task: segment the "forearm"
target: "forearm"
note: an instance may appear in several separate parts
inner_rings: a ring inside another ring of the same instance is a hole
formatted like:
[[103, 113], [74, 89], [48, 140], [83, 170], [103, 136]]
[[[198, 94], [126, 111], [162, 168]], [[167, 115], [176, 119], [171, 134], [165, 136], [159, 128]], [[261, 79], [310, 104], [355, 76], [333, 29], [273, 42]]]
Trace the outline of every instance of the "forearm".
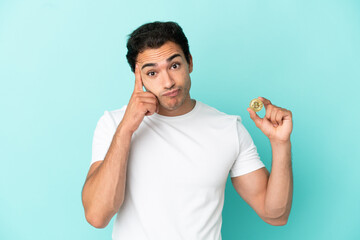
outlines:
[[292, 201], [293, 187], [293, 180], [291, 158], [291, 142], [289, 141], [284, 143], [271, 142], [272, 152], [272, 167], [270, 175], [268, 182], [265, 200], [265, 211], [268, 217], [270, 218], [282, 220], [283, 219], [287, 219], [290, 213]]
[[85, 182], [82, 194], [86, 218], [94, 223], [93, 225], [100, 227], [105, 227], [121, 206], [123, 202], [125, 193], [126, 177], [128, 156], [130, 147], [131, 137], [133, 135], [127, 132], [119, 125], [113, 139], [105, 158], [101, 164]]

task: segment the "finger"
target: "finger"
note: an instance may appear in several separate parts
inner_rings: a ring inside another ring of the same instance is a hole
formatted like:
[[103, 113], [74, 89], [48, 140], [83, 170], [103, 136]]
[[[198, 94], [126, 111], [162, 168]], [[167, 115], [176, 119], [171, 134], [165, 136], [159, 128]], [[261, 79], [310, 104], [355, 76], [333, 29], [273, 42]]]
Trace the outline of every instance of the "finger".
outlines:
[[281, 126], [283, 122], [282, 120], [284, 115], [284, 112], [281, 110], [279, 110], [278, 113], [277, 112], [275, 119], [276, 117], [276, 122], [277, 122], [279, 126]]
[[267, 99], [263, 97], [258, 97], [258, 99], [260, 99], [263, 103], [266, 110], [267, 110], [268, 106], [272, 105], [270, 100]]
[[157, 99], [152, 97], [139, 97], [139, 100], [138, 101], [142, 103], [148, 103], [156, 105], [157, 103]]
[[280, 126], [285, 122], [283, 121], [285, 114], [286, 116], [286, 111], [282, 110], [281, 109], [277, 115], [276, 113], [276, 120]]
[[149, 91], [145, 92], [142, 92], [141, 95], [145, 97], [152, 98], [154, 100], [154, 104], [156, 104], [156, 111], [158, 114], [159, 110], [159, 102], [157, 97], [151, 92], [147, 92]]
[[273, 109], [272, 113], [271, 114], [270, 120], [272, 123], [274, 127], [278, 126], [278, 123], [276, 121], [276, 114], [278, 113], [278, 109]]
[[149, 116], [154, 114], [156, 110], [156, 104], [144, 104], [144, 106], [146, 109], [146, 111], [145, 116]]
[[251, 108], [247, 108], [248, 113], [249, 111], [250, 117], [254, 122], [257, 127], [260, 127], [262, 120]]
[[144, 92], [143, 89], [143, 84], [141, 76], [140, 69], [138, 64], [136, 64], [135, 71], [135, 87], [134, 91], [143, 92]]
[[265, 114], [265, 118], [269, 120], [271, 119], [271, 114], [273, 109], [270, 107], [269, 107], [264, 111], [266, 111]]
[[292, 120], [292, 112], [290, 110], [286, 110], [286, 112], [283, 118], [285, 120]]
[[141, 92], [143, 93], [138, 93], [139, 95], [139, 100], [144, 99], [144, 100], [147, 99], [146, 102], [152, 103], [157, 105], [157, 109], [159, 103], [158, 99], [153, 93], [149, 92]]
[[150, 97], [156, 99], [157, 98], [153, 93], [149, 91], [144, 91], [146, 92], [142, 92], [141, 95], [141, 96]]

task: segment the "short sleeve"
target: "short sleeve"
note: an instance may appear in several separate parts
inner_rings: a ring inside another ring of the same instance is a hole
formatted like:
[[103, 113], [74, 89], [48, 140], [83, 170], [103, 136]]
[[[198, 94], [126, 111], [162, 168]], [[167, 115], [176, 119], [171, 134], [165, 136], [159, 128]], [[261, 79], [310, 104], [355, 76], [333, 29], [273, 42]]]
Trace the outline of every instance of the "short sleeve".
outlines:
[[91, 165], [95, 162], [100, 160], [104, 160], [108, 150], [112, 141], [113, 136], [116, 130], [116, 125], [113, 119], [108, 111], [105, 111], [104, 114], [99, 120], [96, 126], [93, 137], [92, 148], [92, 159], [90, 165]]
[[250, 135], [246, 129], [241, 122], [241, 118], [239, 116], [237, 119], [237, 131], [238, 135], [239, 153], [230, 171], [230, 177], [235, 177], [243, 175], [256, 170], [265, 166], [260, 159], [257, 149]]

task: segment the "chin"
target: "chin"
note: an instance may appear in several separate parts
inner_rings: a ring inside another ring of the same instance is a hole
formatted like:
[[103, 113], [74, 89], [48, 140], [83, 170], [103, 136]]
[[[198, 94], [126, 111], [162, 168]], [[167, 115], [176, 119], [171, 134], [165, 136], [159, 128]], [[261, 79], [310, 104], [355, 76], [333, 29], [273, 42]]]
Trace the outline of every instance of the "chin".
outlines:
[[172, 105], [166, 104], [161, 104], [162, 107], [167, 110], [172, 111], [177, 109], [183, 104], [179, 104], [179, 103], [177, 104], [170, 104]]
[[172, 103], [172, 102], [168, 101], [170, 102], [165, 102], [165, 103], [160, 102], [160, 105], [165, 109], [169, 111], [172, 111], [177, 109], [183, 105], [185, 98], [181, 99]]

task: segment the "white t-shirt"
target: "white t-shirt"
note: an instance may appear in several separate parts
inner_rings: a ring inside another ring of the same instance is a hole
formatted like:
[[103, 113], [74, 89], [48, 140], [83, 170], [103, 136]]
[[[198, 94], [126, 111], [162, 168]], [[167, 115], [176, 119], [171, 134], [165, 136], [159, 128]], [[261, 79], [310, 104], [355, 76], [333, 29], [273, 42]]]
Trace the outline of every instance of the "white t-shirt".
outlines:
[[[197, 100], [195, 107], [189, 112], [181, 116], [169, 117], [156, 114], [146, 116], [132, 137], [128, 163], [125, 197], [123, 204], [118, 212], [114, 223], [112, 236], [114, 240], [196, 240], [202, 239], [217, 240], [221, 239], [222, 212], [224, 200], [224, 192], [228, 174], [233, 177], [242, 175], [264, 167], [251, 137], [243, 125], [239, 116], [227, 115]], [[92, 150], [92, 162], [104, 159], [117, 127], [125, 112], [126, 106], [120, 109], [112, 111], [106, 111], [99, 121], [95, 129]]]

